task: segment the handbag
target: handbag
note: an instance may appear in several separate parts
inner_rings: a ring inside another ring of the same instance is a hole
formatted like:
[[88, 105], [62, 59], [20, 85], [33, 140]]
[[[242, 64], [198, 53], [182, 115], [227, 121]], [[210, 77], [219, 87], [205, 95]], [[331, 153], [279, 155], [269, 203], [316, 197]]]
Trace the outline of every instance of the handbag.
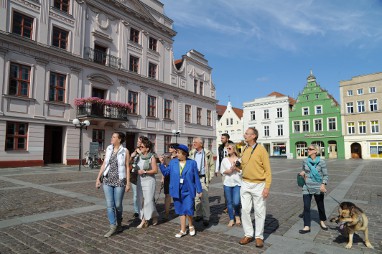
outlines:
[[305, 180], [303, 176], [301, 176], [298, 172], [297, 177], [297, 184], [299, 187], [303, 187], [305, 184]]

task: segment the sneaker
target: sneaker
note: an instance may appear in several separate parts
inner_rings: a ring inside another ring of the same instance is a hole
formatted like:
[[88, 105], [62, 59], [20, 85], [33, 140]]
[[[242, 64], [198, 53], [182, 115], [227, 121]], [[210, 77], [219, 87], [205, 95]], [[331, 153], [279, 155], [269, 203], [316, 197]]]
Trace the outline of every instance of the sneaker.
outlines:
[[117, 226], [115, 225], [110, 225], [110, 230], [103, 236], [106, 238], [110, 237], [111, 236], [115, 233], [116, 233], [117, 229]]

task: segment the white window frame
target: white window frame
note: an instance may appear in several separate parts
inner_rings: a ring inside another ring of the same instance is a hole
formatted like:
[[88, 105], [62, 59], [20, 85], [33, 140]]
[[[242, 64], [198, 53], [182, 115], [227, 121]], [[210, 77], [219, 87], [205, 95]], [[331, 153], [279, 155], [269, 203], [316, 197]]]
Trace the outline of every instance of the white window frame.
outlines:
[[347, 90], [347, 96], [353, 96], [353, 90]]
[[357, 91], [357, 95], [362, 95], [363, 93], [363, 88], [358, 88]]
[[[379, 121], [377, 120], [371, 120], [370, 123], [370, 132], [373, 134], [379, 133], [380, 131], [379, 125]], [[376, 124], [373, 124], [373, 122], [376, 122]]]
[[[301, 133], [301, 122], [299, 121], [293, 121], [293, 133]], [[295, 128], [295, 123], [298, 123], [299, 131], [296, 131]]]
[[[346, 112], [349, 114], [353, 114], [354, 112], [354, 102], [347, 102], [346, 105]], [[352, 110], [352, 112], [349, 112], [350, 107]], [[350, 105], [351, 103], [351, 107]]]
[[[316, 115], [320, 115], [323, 114], [323, 106], [321, 105], [316, 105], [315, 108], [315, 113]], [[320, 106], [321, 112], [322, 113], [318, 113], [317, 110]]]
[[[370, 112], [373, 112], [378, 111], [378, 99], [370, 99], [369, 102], [369, 106]], [[371, 101], [375, 101], [376, 102], [372, 104]]]
[[[310, 125], [309, 120], [302, 120], [301, 123], [302, 129], [300, 130], [304, 133], [311, 131], [310, 130]], [[307, 123], [308, 130], [306, 131], [304, 131], [304, 122], [308, 122]]]
[[270, 129], [268, 125], [265, 125], [264, 128], [264, 135], [265, 137], [269, 137], [270, 131]]
[[[366, 125], [367, 127], [366, 121], [359, 121], [358, 124], [358, 128], [359, 134], [366, 134], [367, 132]], [[364, 128], [364, 132], [361, 131], [361, 126], [363, 130]], [[361, 123], [364, 123], [362, 126]]]
[[[338, 129], [337, 118], [335, 117], [328, 117], [327, 120], [327, 131], [336, 131]], [[330, 119], [334, 119], [335, 120], [334, 124], [335, 122], [335, 129], [330, 129]]]
[[278, 126], [277, 124], [278, 132], [278, 136], [283, 136], [284, 132], [283, 134], [283, 124], [279, 124]]
[[252, 110], [254, 111], [250, 111], [251, 117], [251, 121], [255, 121], [256, 119], [256, 111]]
[[[357, 101], [357, 111], [358, 113], [362, 113], [366, 111], [365, 106], [365, 101], [363, 100], [361, 101]], [[362, 107], [363, 111], [359, 109], [361, 108], [359, 107]], [[362, 104], [363, 105], [360, 104], [361, 102]]]
[[270, 119], [269, 114], [269, 109], [264, 109], [264, 118], [265, 120], [269, 120]]
[[283, 112], [282, 108], [277, 108], [277, 118], [282, 118], [283, 116]]
[[[355, 134], [355, 122], [347, 122], [347, 134], [350, 135]], [[352, 130], [352, 131], [349, 130], [353, 129]]]
[[375, 86], [373, 87], [369, 87], [369, 93], [376, 93], [376, 87]]
[[[303, 107], [302, 110], [302, 114], [303, 116], [308, 115], [309, 115], [309, 107]], [[307, 110], [307, 114], [304, 113], [305, 110]]]
[[[315, 132], [322, 132], [323, 130], [323, 119], [321, 118], [315, 118], [317, 119], [313, 119], [314, 129]], [[317, 130], [316, 127], [316, 120], [320, 120], [321, 122], [321, 130]]]

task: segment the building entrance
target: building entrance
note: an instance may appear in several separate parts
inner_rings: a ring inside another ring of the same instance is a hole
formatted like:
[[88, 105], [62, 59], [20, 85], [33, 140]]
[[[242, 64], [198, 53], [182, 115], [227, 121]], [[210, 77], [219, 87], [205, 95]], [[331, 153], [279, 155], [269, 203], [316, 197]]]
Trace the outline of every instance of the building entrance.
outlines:
[[62, 155], [63, 149], [62, 144], [63, 144], [62, 140], [63, 134], [63, 127], [59, 126], [50, 126], [46, 125], [45, 127], [44, 138], [44, 149], [43, 156], [44, 164], [55, 163], [62, 163]]

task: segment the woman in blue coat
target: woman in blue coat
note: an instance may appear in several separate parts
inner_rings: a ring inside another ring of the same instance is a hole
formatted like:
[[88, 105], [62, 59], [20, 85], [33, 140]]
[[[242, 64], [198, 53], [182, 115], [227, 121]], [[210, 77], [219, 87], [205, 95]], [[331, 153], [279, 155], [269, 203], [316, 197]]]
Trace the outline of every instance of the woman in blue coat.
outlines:
[[167, 167], [163, 165], [163, 157], [160, 158], [160, 169], [164, 176], [170, 175], [169, 193], [172, 197], [174, 202], [175, 212], [179, 215], [180, 219], [181, 229], [179, 233], [174, 236], [179, 238], [187, 234], [186, 227], [186, 218], [188, 218], [189, 230], [191, 236], [194, 236], [196, 232], [193, 223], [192, 218], [194, 214], [194, 201], [196, 194], [200, 197], [202, 196], [202, 187], [199, 178], [197, 166], [196, 162], [194, 160], [188, 159], [188, 155], [189, 151], [187, 146], [181, 144], [176, 147], [177, 153], [177, 159], [172, 159]]

